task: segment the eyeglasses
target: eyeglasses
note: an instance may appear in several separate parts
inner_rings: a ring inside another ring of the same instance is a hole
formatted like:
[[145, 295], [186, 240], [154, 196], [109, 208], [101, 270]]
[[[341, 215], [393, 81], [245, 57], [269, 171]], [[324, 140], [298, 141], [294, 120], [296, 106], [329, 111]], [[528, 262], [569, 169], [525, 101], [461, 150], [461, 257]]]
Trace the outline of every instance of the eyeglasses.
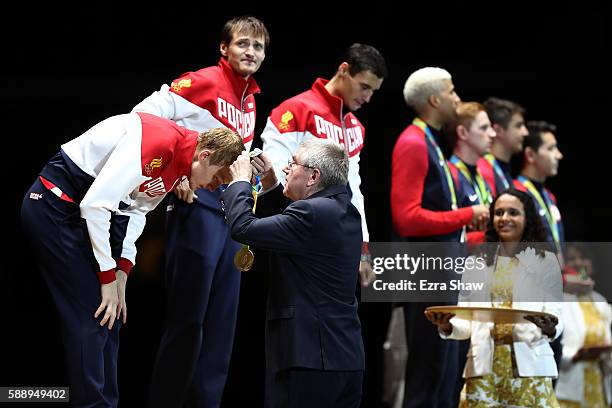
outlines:
[[292, 159], [289, 159], [288, 162], [288, 166], [291, 170], [292, 169], [296, 166], [301, 166], [312, 169], [315, 169], [315, 167], [310, 166], [303, 164], [298, 163]]

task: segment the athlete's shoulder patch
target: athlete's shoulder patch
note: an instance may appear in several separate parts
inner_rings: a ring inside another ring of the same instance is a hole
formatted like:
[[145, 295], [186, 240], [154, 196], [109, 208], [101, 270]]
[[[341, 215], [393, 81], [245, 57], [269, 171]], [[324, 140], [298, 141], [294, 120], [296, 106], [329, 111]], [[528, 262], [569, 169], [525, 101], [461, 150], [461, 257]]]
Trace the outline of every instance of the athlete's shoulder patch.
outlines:
[[145, 163], [143, 167], [144, 173], [147, 176], [151, 176], [153, 173], [154, 169], [159, 168], [161, 168], [163, 164], [163, 159], [161, 156], [158, 158], [153, 158], [149, 163]]
[[192, 84], [192, 82], [191, 78], [182, 78], [184, 79], [179, 79], [172, 82], [171, 84], [171, 88], [172, 88], [174, 92], [179, 93], [185, 88], [190, 88]]
[[277, 123], [277, 127], [279, 130], [284, 131], [292, 130], [295, 126], [293, 113], [289, 110], [286, 110], [281, 116], [279, 123]]

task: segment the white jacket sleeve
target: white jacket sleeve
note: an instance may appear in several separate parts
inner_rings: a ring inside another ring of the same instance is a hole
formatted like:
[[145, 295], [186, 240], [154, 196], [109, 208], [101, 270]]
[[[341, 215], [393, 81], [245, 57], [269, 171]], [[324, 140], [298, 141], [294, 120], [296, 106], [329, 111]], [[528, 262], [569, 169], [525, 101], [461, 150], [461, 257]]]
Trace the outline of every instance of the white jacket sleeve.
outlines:
[[463, 340], [471, 338], [471, 321], [454, 317], [450, 321], [452, 325], [453, 329], [451, 333], [447, 337], [443, 332], [439, 332], [440, 336], [444, 339]]
[[533, 250], [529, 262], [535, 265], [532, 270], [537, 271], [536, 276], [540, 277], [536, 284], [540, 288], [534, 288], [533, 294], [528, 295], [523, 292], [522, 296], [533, 296], [537, 293], [541, 294], [541, 301], [539, 301], [515, 302], [515, 307], [530, 310], [537, 310], [552, 314], [557, 317], [558, 321], [554, 337], [550, 338], [544, 335], [539, 327], [532, 323], [518, 323], [514, 325], [513, 333], [516, 340], [524, 342], [533, 347], [544, 342], [551, 341], [559, 337], [563, 331], [564, 327], [564, 323], [562, 317], [562, 305], [563, 295], [561, 269], [557, 258], [555, 254], [547, 251], [543, 260], [540, 260]]
[[165, 84], [161, 86], [160, 90], [154, 92], [134, 107], [132, 111], [135, 112], [143, 112], [151, 114], [176, 121], [183, 118], [177, 118], [176, 100], [179, 96], [169, 91], [169, 86]]
[[261, 135], [263, 143], [263, 150], [271, 161], [277, 178], [281, 184], [285, 184], [286, 176], [282, 169], [287, 166], [288, 162], [292, 157], [292, 155], [303, 141], [314, 136], [307, 132], [287, 132], [281, 134], [272, 121], [268, 117], [266, 126]]
[[558, 259], [552, 252], [546, 252], [545, 260], [544, 261], [545, 265], [544, 269], [546, 273], [542, 278], [545, 296], [543, 310], [545, 312], [550, 313], [557, 317], [558, 321], [554, 338], [550, 340], [556, 339], [560, 336], [564, 329], [564, 325], [562, 317], [563, 286], [562, 280], [561, 269]]
[[357, 209], [361, 216], [362, 224], [362, 240], [369, 243], [369, 233], [365, 213], [364, 197], [363, 196], [360, 189], [361, 181], [359, 170], [360, 155], [359, 153], [349, 159], [349, 170], [348, 179], [352, 194], [351, 202]]
[[[489, 283], [488, 279], [490, 267], [485, 265], [481, 268], [479, 262], [466, 262], [466, 266], [461, 278], [461, 282], [465, 284], [482, 284], [482, 290], [464, 291], [460, 291], [458, 298], [458, 306], [486, 307], [490, 306], [489, 291]], [[445, 339], [452, 339], [459, 340], [470, 339], [472, 332], [472, 321], [463, 319], [454, 316], [450, 321], [453, 327], [452, 333], [447, 336], [440, 332], [441, 337]]]
[[[101, 272], [107, 271], [117, 267], [112, 255], [110, 244], [110, 224], [111, 212], [118, 211], [119, 202], [123, 199], [147, 179], [141, 173], [141, 135], [137, 137], [124, 137], [120, 140], [88, 190], [80, 204], [81, 217], [85, 219], [90, 237], [92, 248]], [[142, 226], [144, 226], [144, 213], [142, 215]]]
[[142, 199], [142, 197], [137, 198], [126, 208], [122, 210], [118, 210], [116, 214], [127, 216], [129, 217], [127, 229], [125, 237], [123, 240], [121, 258], [125, 258], [135, 265], [136, 254], [137, 252], [135, 243], [142, 233], [146, 223], [146, 214], [156, 208], [158, 204], [162, 201], [165, 195], [161, 195], [151, 198]]

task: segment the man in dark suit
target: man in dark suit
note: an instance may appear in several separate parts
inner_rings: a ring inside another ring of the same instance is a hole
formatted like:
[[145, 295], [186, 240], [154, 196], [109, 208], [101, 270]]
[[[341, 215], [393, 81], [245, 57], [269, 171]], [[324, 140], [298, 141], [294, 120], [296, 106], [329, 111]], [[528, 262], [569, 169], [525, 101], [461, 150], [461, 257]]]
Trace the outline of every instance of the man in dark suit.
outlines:
[[364, 353], [355, 295], [362, 237], [360, 214], [351, 203], [347, 189], [348, 157], [343, 148], [329, 141], [315, 139], [303, 143], [283, 170], [288, 177], [284, 186], [277, 181], [271, 163], [263, 154], [252, 162], [255, 173], [260, 174], [264, 189], [257, 207], [257, 216], [252, 213], [253, 201], [251, 184], [252, 168], [248, 155], [243, 155], [230, 167], [232, 182], [221, 196], [232, 236], [234, 240], [273, 252], [279, 266], [271, 271], [267, 312], [266, 335], [267, 407], [359, 407], [364, 366]]

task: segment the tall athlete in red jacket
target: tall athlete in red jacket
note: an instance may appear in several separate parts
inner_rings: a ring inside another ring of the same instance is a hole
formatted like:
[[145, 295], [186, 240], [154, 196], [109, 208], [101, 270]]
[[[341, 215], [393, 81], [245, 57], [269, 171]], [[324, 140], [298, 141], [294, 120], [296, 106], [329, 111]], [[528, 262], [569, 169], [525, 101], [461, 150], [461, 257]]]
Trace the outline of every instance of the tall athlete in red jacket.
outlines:
[[[464, 226], [488, 217], [488, 208], [483, 205], [459, 208], [451, 172], [440, 147], [443, 141], [441, 129], [455, 120], [457, 104], [460, 100], [455, 91], [450, 74], [446, 70], [429, 67], [415, 71], [406, 82], [403, 94], [407, 103], [418, 115], [399, 137], [393, 151], [392, 168], [391, 210], [394, 230], [399, 239], [405, 241], [417, 241], [460, 242]], [[404, 407], [457, 407], [458, 391], [455, 386], [459, 376], [458, 352], [456, 344], [443, 341], [435, 329], [427, 327], [429, 323], [423, 313], [428, 303], [405, 303], [404, 308], [408, 348], [410, 352], [407, 363]]]
[[331, 80], [318, 78], [310, 89], [283, 102], [272, 111], [261, 137], [264, 143], [263, 148], [272, 162], [278, 179], [284, 184], [285, 176], [282, 170], [286, 165], [301, 142], [314, 138], [327, 139], [343, 146], [349, 155], [349, 168], [348, 183], [352, 196], [351, 201], [361, 214], [363, 244], [362, 249], [362, 259], [359, 272], [362, 285], [367, 285], [374, 277], [368, 250], [369, 234], [366, 221], [364, 199], [360, 189], [361, 179], [359, 172], [360, 153], [365, 144], [365, 128], [353, 113], [369, 102], [375, 92], [380, 88], [387, 73], [386, 63], [382, 56], [374, 47], [363, 44], [353, 44], [342, 58], [342, 62]]
[[[167, 304], [164, 330], [158, 351], [150, 391], [150, 407], [179, 407], [189, 394], [193, 405], [199, 407], [212, 407], [220, 405], [229, 367], [237, 316], [240, 284], [240, 274], [232, 262], [239, 245], [231, 239], [219, 201], [222, 188], [215, 192], [180, 190], [180, 195], [186, 202], [171, 195], [168, 209], [166, 238], [166, 260]], [[216, 127], [225, 127], [237, 131], [248, 151], [253, 140], [256, 114], [254, 94], [259, 93], [259, 88], [253, 77], [263, 62], [269, 41], [268, 31], [262, 22], [254, 17], [246, 16], [229, 20], [222, 30], [220, 48], [221, 58], [218, 65], [186, 73], [141, 102], [134, 109], [171, 119], [188, 128], [201, 131]]]

